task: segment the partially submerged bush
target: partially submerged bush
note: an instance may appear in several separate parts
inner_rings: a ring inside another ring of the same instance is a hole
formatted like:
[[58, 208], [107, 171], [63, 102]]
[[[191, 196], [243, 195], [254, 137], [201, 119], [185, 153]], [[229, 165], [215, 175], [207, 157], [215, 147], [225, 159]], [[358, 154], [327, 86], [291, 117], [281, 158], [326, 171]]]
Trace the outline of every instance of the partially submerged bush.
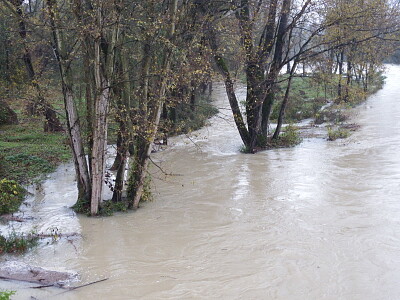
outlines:
[[337, 139], [341, 139], [349, 137], [350, 133], [349, 130], [341, 128], [336, 129], [336, 130], [329, 127], [328, 130], [328, 139], [329, 141], [333, 141]]
[[272, 148], [276, 148], [293, 147], [299, 144], [302, 140], [302, 138], [301, 138], [298, 130], [296, 126], [291, 125], [287, 125], [284, 129], [283, 133], [277, 138], [279, 139], [272, 139], [271, 142], [270, 147]]
[[246, 154], [251, 153], [250, 149], [248, 149], [250, 148], [244, 145], [241, 145], [239, 149], [239, 150], [241, 153], [245, 153]]
[[18, 210], [18, 209], [21, 204], [25, 194], [25, 190], [15, 181], [6, 179], [0, 180], [0, 215], [3, 214], [12, 213]]
[[8, 237], [3, 237], [5, 236], [0, 235], [0, 254], [9, 253], [23, 253], [37, 244], [38, 237], [34, 234], [30, 234], [26, 236], [22, 234], [17, 233], [13, 231]]
[[321, 124], [325, 122], [329, 122], [335, 124], [343, 122], [347, 120], [347, 116], [344, 114], [342, 109], [335, 107], [331, 107], [327, 109], [319, 112], [315, 115], [315, 124]]

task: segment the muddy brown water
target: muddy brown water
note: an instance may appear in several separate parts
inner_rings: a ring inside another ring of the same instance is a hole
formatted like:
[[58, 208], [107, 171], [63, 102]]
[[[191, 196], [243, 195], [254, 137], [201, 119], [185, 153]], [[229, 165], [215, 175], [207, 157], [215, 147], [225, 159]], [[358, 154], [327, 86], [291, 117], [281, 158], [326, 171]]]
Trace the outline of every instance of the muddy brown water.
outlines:
[[14, 225], [20, 231], [34, 227], [39, 231], [57, 230], [62, 233], [77, 232], [82, 236], [63, 240], [38, 247], [21, 257], [3, 257], [55, 270], [79, 272], [82, 283], [108, 278], [103, 282], [61, 294], [59, 289], [30, 290], [30, 284], [1, 281], [0, 288], [18, 290], [14, 299], [30, 299], [31, 295], [39, 299], [396, 299], [400, 297], [400, 67], [391, 66], [387, 69], [387, 82], [384, 88], [354, 111], [354, 121], [362, 127], [348, 139], [331, 142], [318, 138], [306, 139], [296, 148], [265, 151], [252, 156], [239, 153], [241, 142], [226, 108], [228, 104], [221, 87], [216, 87], [213, 95], [218, 106], [223, 108], [220, 115], [211, 120], [211, 125], [187, 137], [174, 138], [170, 148], [153, 156], [156, 164], [175, 176], [166, 176], [154, 167], [152, 172], [155, 179], [155, 201], [144, 205], [137, 212], [120, 214], [107, 218], [90, 218], [75, 215], [68, 207], [74, 203], [76, 195], [72, 165], [63, 165], [42, 184], [25, 209], [25, 215], [35, 217], [34, 221]]

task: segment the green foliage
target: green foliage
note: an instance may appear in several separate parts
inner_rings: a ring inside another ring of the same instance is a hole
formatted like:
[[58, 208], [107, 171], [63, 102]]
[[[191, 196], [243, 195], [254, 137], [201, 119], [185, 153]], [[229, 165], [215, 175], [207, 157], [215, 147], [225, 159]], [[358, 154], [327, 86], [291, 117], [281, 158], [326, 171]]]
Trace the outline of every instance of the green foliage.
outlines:
[[262, 148], [265, 148], [267, 146], [268, 142], [268, 137], [263, 135], [258, 135], [257, 138], [257, 145]]
[[283, 133], [277, 138], [279, 139], [271, 139], [269, 147], [272, 148], [278, 148], [293, 147], [299, 144], [302, 140], [299, 133], [298, 129], [294, 126], [292, 125], [288, 125], [283, 129]]
[[17, 125], [1, 126], [0, 137], [0, 149], [2, 153], [0, 156], [0, 177], [4, 177], [21, 182], [26, 182], [35, 178], [42, 174], [52, 172], [59, 163], [68, 161], [71, 157], [70, 150], [67, 144], [65, 135], [61, 133], [44, 133], [43, 130], [35, 120]]
[[17, 211], [22, 202], [25, 194], [25, 190], [16, 182], [12, 180], [10, 180], [3, 178], [5, 179], [0, 180], [0, 215], [10, 213]]
[[[124, 212], [128, 211], [132, 203], [132, 198], [122, 198], [122, 201], [116, 202], [111, 200], [103, 201], [100, 205], [98, 216], [112, 216], [116, 212]], [[151, 175], [146, 176], [141, 197], [140, 202], [144, 202], [153, 201], [153, 195], [151, 192]], [[83, 201], [79, 201], [71, 208], [77, 213], [82, 214], [90, 216], [90, 203]]]
[[350, 134], [349, 130], [341, 128], [335, 129], [334, 129], [330, 127], [328, 129], [328, 139], [329, 141], [333, 141], [338, 139], [342, 139], [346, 138], [350, 136]]
[[71, 207], [76, 213], [86, 215], [90, 215], [90, 205], [89, 201], [88, 201], [84, 199], [80, 199], [78, 198], [77, 202]]
[[0, 235], [0, 254], [7, 253], [23, 253], [29, 249], [37, 245], [37, 241], [38, 239], [37, 235], [36, 235], [32, 233], [25, 236], [25, 235], [13, 231], [8, 237], [3, 237], [5, 236]]
[[[49, 173], [54, 170], [54, 166], [53, 166], [46, 160], [44, 158], [33, 155], [29, 155], [24, 153], [18, 153], [14, 155], [5, 156], [5, 160], [8, 165], [12, 166], [13, 169], [19, 169], [23, 173], [17, 173], [19, 177], [26, 175], [33, 178], [37, 174], [45, 173]], [[28, 173], [22, 171], [29, 169]]]
[[16, 291], [2, 290], [4, 291], [0, 291], [0, 300], [7, 300], [11, 299], [11, 296], [16, 294]]
[[317, 113], [315, 116], [315, 124], [321, 124], [325, 122], [329, 122], [335, 124], [341, 123], [345, 121], [348, 117], [343, 113], [343, 109], [339, 106], [335, 105]]
[[[313, 117], [320, 110], [322, 106], [326, 104], [326, 99], [322, 96], [321, 87], [314, 82], [312, 78], [308, 77], [296, 77], [292, 79], [291, 90], [289, 97], [289, 101], [285, 111], [285, 120], [288, 122], [294, 122]], [[277, 94], [277, 100], [274, 104], [271, 116], [271, 120], [277, 120], [281, 104], [284, 94], [288, 82], [284, 81], [280, 84], [280, 88]], [[287, 75], [280, 77], [280, 80], [284, 80]]]
[[144, 187], [143, 185], [143, 190], [140, 202], [150, 202], [154, 200], [153, 195], [151, 191], [151, 185], [152, 179], [150, 175], [147, 175], [145, 178]]
[[247, 146], [243, 144], [242, 144], [239, 149], [240, 152], [246, 154], [251, 153], [251, 152], [248, 146]]
[[195, 108], [195, 110], [192, 110], [189, 105], [185, 104], [177, 106], [177, 121], [171, 130], [171, 134], [179, 134], [188, 133], [197, 130], [206, 125], [207, 119], [208, 119], [218, 113], [218, 109], [211, 103], [205, 99], [201, 98]]
[[128, 211], [129, 201], [128, 203], [127, 199], [123, 199], [125, 200], [119, 202], [115, 202], [111, 200], [105, 201], [101, 203], [99, 211], [99, 215], [104, 216], [111, 216], [116, 212], [124, 212]]

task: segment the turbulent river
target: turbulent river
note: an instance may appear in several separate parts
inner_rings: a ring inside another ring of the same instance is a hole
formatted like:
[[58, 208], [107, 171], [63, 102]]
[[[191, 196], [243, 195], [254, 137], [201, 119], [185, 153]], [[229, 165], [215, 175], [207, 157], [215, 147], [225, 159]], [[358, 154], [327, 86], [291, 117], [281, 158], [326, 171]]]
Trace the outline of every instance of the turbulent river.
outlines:
[[320, 138], [307, 138], [298, 147], [261, 152], [254, 155], [241, 154], [239, 150], [241, 143], [229, 113], [228, 106], [222, 87], [216, 87], [213, 96], [222, 112], [211, 120], [211, 125], [191, 135], [173, 138], [169, 149], [154, 155], [153, 161], [171, 176], [165, 176], [158, 168], [153, 167], [155, 201], [144, 204], [137, 212], [120, 214], [106, 218], [90, 218], [75, 215], [68, 207], [74, 203], [76, 195], [72, 165], [64, 165], [48, 178], [29, 200], [25, 216], [34, 216], [33, 221], [15, 225], [17, 231], [33, 224], [38, 232], [54, 229], [62, 233], [78, 232], [81, 236], [39, 246], [22, 257], [10, 256], [2, 259], [20, 260], [29, 264], [62, 271], [73, 271], [80, 274], [80, 284], [105, 278], [109, 280], [64, 293], [56, 288], [35, 290], [28, 287], [33, 285], [1, 281], [0, 288], [18, 290], [14, 299], [30, 299], [31, 295], [39, 299], [355, 299], [400, 299], [400, 67], [390, 66], [387, 71], [386, 86], [355, 110], [352, 121], [362, 126], [350, 138], [333, 142]]

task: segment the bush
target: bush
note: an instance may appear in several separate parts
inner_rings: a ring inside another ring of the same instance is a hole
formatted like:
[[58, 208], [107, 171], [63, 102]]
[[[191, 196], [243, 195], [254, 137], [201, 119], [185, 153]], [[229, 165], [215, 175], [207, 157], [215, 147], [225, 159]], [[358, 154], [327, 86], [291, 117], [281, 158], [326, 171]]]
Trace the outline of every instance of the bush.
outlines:
[[0, 125], [7, 124], [18, 124], [18, 119], [16, 114], [5, 102], [0, 100]]
[[16, 182], [12, 180], [4, 179], [0, 180], [0, 215], [10, 213], [17, 211], [22, 202], [25, 194], [25, 190]]
[[284, 132], [277, 138], [279, 139], [272, 139], [271, 142], [271, 148], [276, 148], [293, 147], [299, 144], [302, 140], [299, 133], [297, 128], [293, 125], [289, 125], [284, 128]]
[[16, 291], [2, 290], [4, 291], [0, 291], [0, 300], [8, 300], [12, 298], [10, 297], [16, 293]]
[[17, 233], [13, 231], [7, 238], [1, 235], [0, 236], [0, 254], [7, 253], [22, 253], [26, 251], [37, 244], [38, 237], [34, 234], [30, 234], [26, 236], [22, 234]]
[[341, 128], [335, 130], [331, 128], [328, 128], [328, 139], [329, 141], [333, 141], [337, 139], [341, 139], [349, 137], [350, 133], [349, 130], [348, 130]]

